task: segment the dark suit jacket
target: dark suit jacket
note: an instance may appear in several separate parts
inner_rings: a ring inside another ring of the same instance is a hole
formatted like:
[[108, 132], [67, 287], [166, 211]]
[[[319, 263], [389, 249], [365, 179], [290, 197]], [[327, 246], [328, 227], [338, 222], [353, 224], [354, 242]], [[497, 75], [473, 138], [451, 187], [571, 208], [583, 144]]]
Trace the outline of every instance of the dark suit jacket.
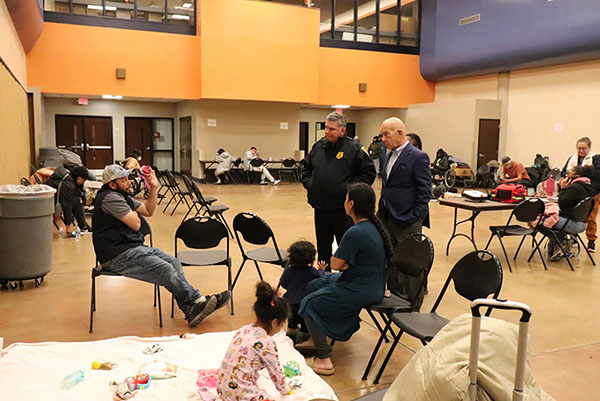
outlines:
[[420, 219], [425, 221], [428, 216], [428, 207], [431, 191], [431, 178], [429, 157], [426, 153], [415, 148], [409, 143], [404, 149], [396, 161], [388, 177], [386, 173], [387, 169], [387, 163], [389, 155], [385, 156], [381, 167], [382, 175], [382, 191], [379, 206], [379, 213], [386, 219], [392, 218], [397, 223], [401, 225], [410, 225]]

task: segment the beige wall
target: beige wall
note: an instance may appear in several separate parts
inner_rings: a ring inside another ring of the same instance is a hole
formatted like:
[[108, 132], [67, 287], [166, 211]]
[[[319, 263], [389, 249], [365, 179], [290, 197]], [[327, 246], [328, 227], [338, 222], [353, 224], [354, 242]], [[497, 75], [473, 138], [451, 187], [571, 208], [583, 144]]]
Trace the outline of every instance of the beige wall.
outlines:
[[367, 109], [358, 111], [358, 116], [357, 133], [361, 141], [367, 148], [372, 141], [373, 136], [378, 135], [383, 121], [390, 117], [397, 117], [404, 121], [406, 117], [406, 109]]
[[[476, 160], [477, 129], [472, 129], [467, 115], [474, 111], [473, 106], [476, 99], [496, 99], [500, 104], [500, 117], [486, 117], [501, 119], [499, 156], [508, 155], [528, 166], [532, 164], [537, 152], [550, 157], [551, 167], [562, 167], [569, 156], [574, 153], [576, 140], [583, 136], [589, 136], [596, 147], [600, 152], [600, 138], [596, 116], [600, 106], [600, 60], [523, 70], [507, 73], [437, 82], [436, 87], [436, 103], [426, 105], [411, 105], [407, 113], [408, 129], [421, 133], [419, 129], [426, 129], [424, 140], [425, 148], [430, 155], [439, 147], [447, 147], [466, 160]], [[493, 103], [493, 116], [498, 114], [497, 103]], [[565, 128], [561, 131], [554, 130], [557, 122]], [[445, 131], [452, 134], [446, 136]]]
[[0, 185], [7, 184], [18, 184], [20, 177], [29, 177], [30, 153], [28, 105], [27, 96], [23, 89], [4, 66], [0, 63], [0, 142], [4, 145], [0, 147]]
[[0, 57], [24, 88], [27, 86], [26, 61], [26, 57], [9, 13], [4, 1], [0, 1]]
[[[304, 107], [300, 109], [299, 121], [305, 122], [309, 122], [309, 133], [308, 152], [310, 150], [316, 141], [322, 138], [322, 134], [320, 137], [316, 137], [316, 122], [325, 122], [327, 115], [334, 111], [332, 108], [312, 108]], [[361, 128], [358, 121], [361, 111], [353, 110], [343, 110], [348, 122], [355, 123], [357, 124], [357, 136], [360, 136]]]
[[57, 98], [43, 97], [44, 106], [43, 123], [44, 132], [42, 146], [54, 146], [56, 137], [55, 130], [55, 115], [60, 114], [90, 116], [99, 116], [112, 117], [113, 137], [113, 155], [116, 160], [125, 158], [125, 117], [175, 118], [174, 131], [176, 139], [178, 134], [177, 107], [176, 103], [125, 101], [90, 99], [87, 106], [78, 105], [75, 98]]

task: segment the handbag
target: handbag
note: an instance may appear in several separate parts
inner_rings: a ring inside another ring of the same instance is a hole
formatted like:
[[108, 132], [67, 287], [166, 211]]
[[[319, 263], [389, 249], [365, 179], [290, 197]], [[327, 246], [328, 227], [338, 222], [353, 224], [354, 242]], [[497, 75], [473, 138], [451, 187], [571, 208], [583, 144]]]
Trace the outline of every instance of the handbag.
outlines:
[[59, 218], [62, 218], [63, 214], [63, 208], [61, 203], [60, 202], [60, 192], [62, 184], [69, 174], [67, 172], [60, 182], [57, 190], [56, 199], [54, 211], [54, 215]]

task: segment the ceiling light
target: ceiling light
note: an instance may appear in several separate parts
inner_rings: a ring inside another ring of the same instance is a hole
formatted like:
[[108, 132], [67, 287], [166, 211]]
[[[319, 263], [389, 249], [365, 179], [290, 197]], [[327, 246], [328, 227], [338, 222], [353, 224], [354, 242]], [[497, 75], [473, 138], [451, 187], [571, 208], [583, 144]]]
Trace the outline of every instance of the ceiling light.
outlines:
[[[100, 5], [88, 5], [87, 7], [88, 9], [102, 11], [103, 9], [103, 7]], [[117, 8], [114, 6], [106, 6], [104, 9], [108, 11], [116, 11]]]
[[105, 6], [105, 10], [110, 11], [116, 11], [117, 9], [117, 7], [113, 6]]
[[192, 6], [192, 4], [190, 3], [186, 3], [182, 4], [182, 7], [185, 8], [191, 8]]
[[332, 105], [331, 108], [340, 109], [347, 109], [351, 107], [350, 105]]
[[190, 17], [186, 15], [177, 14], [173, 14], [169, 16], [171, 19], [178, 20], [190, 20]]
[[122, 99], [123, 96], [121, 95], [117, 95], [113, 96], [113, 95], [106, 94], [101, 96], [103, 97], [101, 98], [106, 99], [114, 99], [118, 100]]

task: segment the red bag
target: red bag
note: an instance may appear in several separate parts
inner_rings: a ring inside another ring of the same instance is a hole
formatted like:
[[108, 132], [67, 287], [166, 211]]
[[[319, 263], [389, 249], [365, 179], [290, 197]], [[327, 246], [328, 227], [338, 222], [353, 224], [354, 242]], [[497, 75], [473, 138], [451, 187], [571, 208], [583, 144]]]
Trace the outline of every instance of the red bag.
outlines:
[[518, 184], [499, 184], [492, 192], [492, 199], [500, 202], [507, 203], [516, 203], [520, 202], [524, 200], [527, 193], [527, 189], [524, 185]]

